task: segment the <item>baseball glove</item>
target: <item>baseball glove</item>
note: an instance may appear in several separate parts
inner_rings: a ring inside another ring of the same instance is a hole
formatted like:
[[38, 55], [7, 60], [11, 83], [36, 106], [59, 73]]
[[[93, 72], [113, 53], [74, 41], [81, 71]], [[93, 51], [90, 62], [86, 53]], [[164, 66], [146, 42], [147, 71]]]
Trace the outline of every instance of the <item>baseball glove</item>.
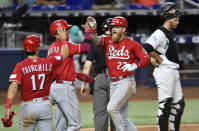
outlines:
[[12, 126], [12, 119], [14, 115], [16, 115], [16, 112], [15, 114], [13, 110], [11, 113], [10, 111], [9, 118], [7, 121], [6, 118], [1, 118], [1, 119], [5, 128], [6, 126], [7, 128]]
[[92, 83], [93, 82], [93, 78], [90, 76], [86, 74], [80, 73], [75, 73], [77, 79], [84, 82], [88, 83]]
[[89, 16], [87, 19], [88, 24], [92, 29], [96, 29], [97, 27], [97, 23], [95, 19], [93, 17]]

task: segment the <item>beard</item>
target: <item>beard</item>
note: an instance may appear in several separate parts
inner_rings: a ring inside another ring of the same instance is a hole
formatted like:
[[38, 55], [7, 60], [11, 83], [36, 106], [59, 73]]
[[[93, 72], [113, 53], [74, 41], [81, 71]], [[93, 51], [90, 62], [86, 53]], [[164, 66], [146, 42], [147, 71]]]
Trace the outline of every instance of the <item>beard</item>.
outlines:
[[177, 24], [176, 26], [173, 22], [170, 22], [170, 28], [172, 29], [176, 29], [177, 28]]
[[112, 41], [114, 42], [118, 42], [119, 41], [121, 37], [123, 32], [119, 32], [119, 33], [112, 35]]

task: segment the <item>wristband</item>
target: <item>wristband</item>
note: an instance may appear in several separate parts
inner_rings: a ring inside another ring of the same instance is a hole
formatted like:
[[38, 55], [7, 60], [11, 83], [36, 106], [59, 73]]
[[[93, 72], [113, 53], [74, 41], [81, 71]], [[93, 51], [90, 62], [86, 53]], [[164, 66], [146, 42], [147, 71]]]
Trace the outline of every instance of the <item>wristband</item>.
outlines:
[[96, 29], [90, 29], [88, 30], [92, 33], [96, 33], [97, 32]]
[[12, 103], [11, 105], [11, 99], [7, 98], [5, 107], [7, 108], [11, 108]]

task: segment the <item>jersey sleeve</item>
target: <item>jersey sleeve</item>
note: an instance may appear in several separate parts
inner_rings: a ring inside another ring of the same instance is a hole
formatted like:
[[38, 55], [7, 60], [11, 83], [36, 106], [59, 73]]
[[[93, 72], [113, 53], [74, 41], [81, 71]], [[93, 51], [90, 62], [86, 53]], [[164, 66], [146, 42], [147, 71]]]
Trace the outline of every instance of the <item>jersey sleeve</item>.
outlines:
[[21, 69], [19, 62], [15, 67], [11, 75], [10, 74], [9, 82], [16, 82], [20, 84], [21, 85], [23, 78], [23, 73]]
[[69, 56], [74, 56], [72, 55], [79, 54], [80, 53], [81, 45], [82, 44], [74, 44], [69, 42], [67, 43], [69, 52]]
[[162, 32], [160, 30], [156, 30], [147, 40], [145, 43], [150, 44], [155, 50], [157, 48], [161, 41], [163, 33], [162, 35]]
[[100, 47], [103, 48], [105, 47], [107, 38], [108, 38], [108, 35], [102, 35], [100, 36], [101, 40]]
[[149, 56], [148, 56], [146, 51], [145, 50], [142, 46], [142, 45], [136, 42], [135, 43], [134, 49], [135, 55], [138, 59], [139, 57], [139, 61], [136, 63], [139, 68], [143, 67], [149, 64], [150, 63]]

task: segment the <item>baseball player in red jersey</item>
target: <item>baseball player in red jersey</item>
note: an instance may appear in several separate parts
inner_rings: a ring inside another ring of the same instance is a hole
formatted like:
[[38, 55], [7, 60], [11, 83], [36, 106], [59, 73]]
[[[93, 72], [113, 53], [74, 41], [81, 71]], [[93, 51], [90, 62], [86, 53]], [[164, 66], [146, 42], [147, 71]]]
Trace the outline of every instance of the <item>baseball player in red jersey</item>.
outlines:
[[40, 44], [40, 38], [35, 35], [30, 35], [25, 38], [24, 43], [24, 50], [27, 56], [26, 59], [16, 64], [13, 72], [10, 77], [9, 82], [11, 82], [9, 87], [7, 96], [6, 107], [5, 118], [8, 119], [11, 111], [11, 106], [16, 95], [17, 91], [17, 88], [20, 84], [21, 88], [21, 98], [22, 102], [21, 105], [19, 123], [19, 127], [20, 131], [34, 131], [37, 125], [38, 131], [52, 131], [52, 113], [51, 104], [49, 100], [49, 96], [50, 86], [53, 79], [52, 75], [54, 70], [60, 66], [68, 55], [68, 49], [67, 45], [61, 47], [62, 49], [61, 54], [57, 54], [56, 56], [45, 58], [39, 58], [38, 56]]
[[[74, 85], [75, 77], [75, 70], [74, 66], [73, 55], [89, 51], [90, 49], [90, 44], [89, 44], [85, 42], [82, 44], [75, 44], [68, 42], [69, 38], [69, 28], [71, 27], [65, 20], [61, 19], [62, 20], [57, 20], [53, 22], [50, 26], [49, 30], [50, 30], [52, 36], [56, 38], [56, 41], [52, 44], [50, 46], [48, 50], [48, 56], [52, 56], [57, 55], [60, 51], [60, 47], [63, 45], [67, 45], [68, 47], [69, 52], [69, 56], [60, 67], [57, 68], [54, 73], [55, 79], [51, 86], [50, 95], [52, 97], [52, 101], [54, 101], [56, 105], [56, 131], [64, 130], [71, 131], [79, 131], [81, 126], [81, 117], [80, 108], [77, 96], [76, 95], [76, 90]], [[66, 39], [60, 39], [60, 38], [56, 33], [56, 27], [60, 25], [65, 31], [61, 34], [66, 35]], [[89, 41], [90, 37], [88, 30], [86, 33], [85, 31], [85, 40]], [[69, 129], [68, 125], [70, 125]]]
[[[113, 18], [111, 25], [112, 25], [111, 35], [103, 35], [98, 37], [95, 33], [92, 36], [92, 42], [98, 45], [104, 49], [106, 62], [107, 63], [108, 73], [110, 81], [110, 100], [108, 104], [107, 109], [113, 121], [117, 131], [136, 131], [136, 127], [133, 124], [128, 118], [128, 100], [132, 95], [136, 93], [136, 85], [135, 80], [133, 74], [135, 69], [143, 67], [150, 63], [148, 55], [145, 52], [142, 46], [138, 43], [132, 40], [125, 35], [127, 30], [128, 24], [125, 18], [120, 16], [118, 16]], [[90, 31], [93, 32], [93, 28], [96, 22], [92, 16], [87, 22], [90, 26]]]

